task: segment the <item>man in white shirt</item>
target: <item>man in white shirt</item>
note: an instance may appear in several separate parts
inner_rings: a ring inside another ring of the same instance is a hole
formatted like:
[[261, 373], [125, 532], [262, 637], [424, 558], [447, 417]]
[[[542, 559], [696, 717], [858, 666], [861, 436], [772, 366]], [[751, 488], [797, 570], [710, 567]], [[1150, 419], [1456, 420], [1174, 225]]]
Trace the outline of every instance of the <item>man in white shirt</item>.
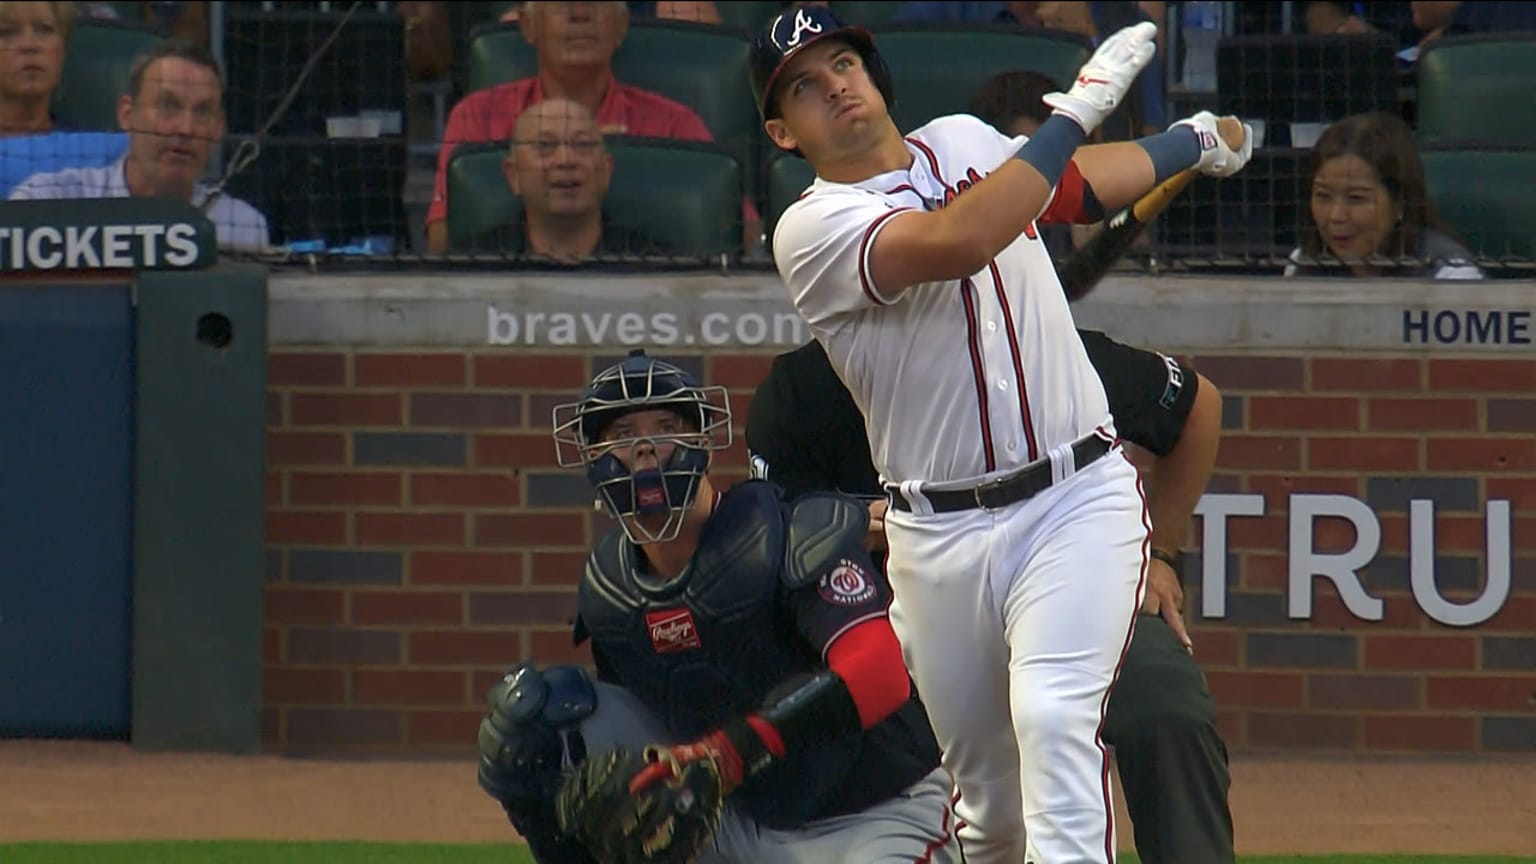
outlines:
[[129, 76], [129, 92], [119, 98], [118, 121], [129, 137], [129, 148], [122, 158], [107, 166], [75, 168], [32, 175], [12, 190], [9, 200], [72, 199], [139, 196], [183, 199], [202, 210], [215, 227], [218, 246], [225, 251], [262, 252], [270, 245], [266, 218], [250, 204], [223, 193], [217, 194], [200, 182], [212, 148], [224, 135], [223, 85], [216, 61], [205, 48], [189, 43], [167, 39], [136, 57]]
[[1044, 97], [1055, 113], [1031, 137], [1008, 138], [972, 115], [942, 116], [903, 137], [889, 116], [893, 80], [867, 30], [845, 26], [824, 8], [802, 7], [780, 13], [754, 46], [753, 84], [766, 132], [780, 149], [801, 152], [817, 171], [817, 181], [780, 217], [770, 246], [793, 301], [866, 419], [874, 464], [890, 497], [885, 520], [892, 621], [957, 790], [958, 835], [970, 864], [1113, 864], [1115, 857], [1109, 756], [1102, 738], [1105, 707], [1141, 606], [1149, 543], [1148, 515], [1136, 471], [1121, 450], [1102, 384], [1089, 361], [1035, 222], [1095, 222], [1185, 169], [1226, 177], [1240, 169], [1252, 151], [1241, 123], [1204, 112], [1140, 140], [1082, 147], [1084, 139], [1112, 112], [1155, 51], [1156, 25], [1142, 22], [1105, 39], [1068, 91]]

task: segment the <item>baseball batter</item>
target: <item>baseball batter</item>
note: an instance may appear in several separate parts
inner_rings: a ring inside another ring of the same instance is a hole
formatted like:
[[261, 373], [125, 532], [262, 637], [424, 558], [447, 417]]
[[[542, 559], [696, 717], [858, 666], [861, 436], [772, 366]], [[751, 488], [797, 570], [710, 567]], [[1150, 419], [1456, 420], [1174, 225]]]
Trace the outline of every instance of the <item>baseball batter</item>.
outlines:
[[1150, 528], [1135, 469], [1120, 450], [1102, 385], [1088, 361], [1046, 250], [1035, 228], [1037, 220], [1094, 222], [1187, 167], [1224, 177], [1238, 171], [1251, 153], [1246, 134], [1235, 153], [1218, 132], [1218, 118], [1204, 112], [1139, 141], [1081, 147], [1154, 54], [1155, 25], [1143, 22], [1103, 41], [1068, 92], [1046, 97], [1055, 113], [1031, 138], [1007, 138], [974, 116], [942, 116], [904, 137], [890, 119], [891, 79], [868, 32], [845, 26], [825, 8], [800, 7], [776, 16], [754, 46], [753, 83], [768, 136], [783, 150], [800, 152], [817, 171], [817, 181], [781, 216], [772, 241], [776, 264], [798, 309], [867, 420], [872, 458], [891, 497], [886, 526], [892, 621], [958, 791], [962, 846], [971, 864], [1114, 862], [1115, 856], [1109, 757], [1101, 737], [1106, 706], [1142, 601]]
[[605, 507], [621, 523], [594, 547], [578, 589], [578, 638], [591, 637], [597, 683], [578, 667], [518, 668], [492, 688], [480, 738], [480, 783], [500, 801], [541, 864], [637, 861], [726, 864], [959, 864], [950, 784], [887, 616], [890, 589], [864, 547], [869, 513], [861, 503], [837, 494], [812, 495], [785, 502], [777, 485], [754, 480], [717, 493], [708, 479], [709, 458], [732, 419], [723, 392], [713, 395], [677, 367], [637, 353], [597, 376], [579, 401], [555, 409], [563, 465], [583, 465]]

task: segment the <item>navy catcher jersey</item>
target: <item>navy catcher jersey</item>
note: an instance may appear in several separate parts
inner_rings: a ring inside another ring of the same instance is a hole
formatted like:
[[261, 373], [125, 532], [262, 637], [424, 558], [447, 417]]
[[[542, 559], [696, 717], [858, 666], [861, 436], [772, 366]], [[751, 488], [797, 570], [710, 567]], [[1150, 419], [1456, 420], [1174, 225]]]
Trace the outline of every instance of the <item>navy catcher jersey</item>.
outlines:
[[[840, 551], [817, 558], [827, 563], [795, 585], [784, 567], [796, 536], [789, 530], [790, 508], [776, 484], [749, 480], [724, 493], [704, 528], [698, 548], [680, 578], [664, 584], [648, 573], [643, 553], [617, 529], [605, 536], [592, 553], [578, 591], [578, 637], [589, 634], [599, 677], [631, 690], [679, 740], [694, 740], [731, 719], [758, 710], [772, 691], [797, 674], [812, 674], [825, 666], [826, 651], [839, 635], [866, 619], [886, 616], [891, 591], [860, 542], [846, 542]], [[872, 728], [787, 757], [746, 783], [734, 796], [757, 822], [768, 827], [796, 827], [809, 821], [857, 812], [896, 795], [939, 766], [937, 745], [915, 694], [900, 710]]]

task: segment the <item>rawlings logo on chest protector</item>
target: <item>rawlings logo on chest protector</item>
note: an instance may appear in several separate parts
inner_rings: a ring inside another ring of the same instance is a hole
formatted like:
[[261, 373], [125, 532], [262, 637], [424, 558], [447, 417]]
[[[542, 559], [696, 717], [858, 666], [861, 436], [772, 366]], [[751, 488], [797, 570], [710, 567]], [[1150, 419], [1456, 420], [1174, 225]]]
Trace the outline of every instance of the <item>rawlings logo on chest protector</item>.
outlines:
[[701, 648], [702, 646], [691, 611], [685, 607], [680, 609], [656, 610], [648, 611], [645, 616], [647, 627], [654, 650], [658, 653], [667, 653]]

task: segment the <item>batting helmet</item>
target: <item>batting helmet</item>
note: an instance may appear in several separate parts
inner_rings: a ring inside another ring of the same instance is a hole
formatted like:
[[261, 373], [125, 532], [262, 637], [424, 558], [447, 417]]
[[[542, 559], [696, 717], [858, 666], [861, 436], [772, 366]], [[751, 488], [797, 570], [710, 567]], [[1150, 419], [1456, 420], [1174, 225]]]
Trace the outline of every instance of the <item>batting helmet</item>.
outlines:
[[755, 42], [751, 60], [753, 89], [760, 115], [764, 121], [778, 117], [778, 108], [771, 94], [777, 78], [794, 54], [808, 46], [824, 39], [838, 39], [851, 45], [861, 56], [870, 78], [884, 98], [888, 110], [895, 104], [890, 72], [876, 49], [872, 35], [862, 27], [846, 24], [827, 8], [802, 6], [785, 10], [773, 18]]
[[[724, 387], [701, 387], [687, 372], [674, 365], [647, 356], [643, 349], [635, 349], [622, 361], [596, 375], [578, 401], [554, 406], [553, 419], [558, 463], [563, 467], [586, 466], [588, 478], [598, 493], [600, 502], [618, 521], [634, 543], [660, 542], [676, 537], [709, 464], [709, 451], [731, 445], [731, 412]], [[657, 409], [672, 411], [685, 421], [686, 428], [679, 433], [608, 440], [603, 433], [619, 418], [632, 412]], [[617, 455], [631, 452], [642, 442], [657, 448], [666, 441], [674, 445], [671, 453], [655, 467], [632, 472]], [[638, 518], [664, 516], [665, 520], [657, 529], [639, 523]]]

